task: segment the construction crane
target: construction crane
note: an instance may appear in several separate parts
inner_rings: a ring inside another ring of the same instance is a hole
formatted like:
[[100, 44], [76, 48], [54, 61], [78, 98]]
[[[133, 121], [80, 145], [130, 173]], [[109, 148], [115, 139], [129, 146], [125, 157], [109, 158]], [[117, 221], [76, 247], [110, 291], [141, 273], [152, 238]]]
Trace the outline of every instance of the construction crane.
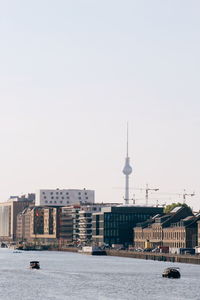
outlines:
[[149, 191], [156, 191], [154, 192], [159, 191], [159, 188], [149, 188], [148, 184], [146, 184], [146, 188], [139, 188], [138, 190], [142, 191], [145, 190], [145, 194], [146, 206], [148, 205], [149, 195]]
[[[148, 205], [149, 193], [149, 191], [159, 191], [159, 188], [149, 188], [148, 184], [147, 183], [145, 188], [130, 188], [136, 190], [145, 191], [145, 198], [146, 206]], [[137, 199], [132, 198], [134, 199], [131, 199], [135, 205], [135, 200]], [[116, 190], [116, 188], [119, 189], [123, 189], [119, 187], [114, 187]]]
[[179, 196], [180, 199], [180, 196], [183, 200], [183, 203], [187, 202], [186, 201], [186, 197], [190, 197], [195, 196], [195, 192], [191, 193], [187, 193], [185, 189], [184, 188], [183, 193], [177, 193], [173, 192], [175, 193], [171, 192], [172, 193], [168, 192], [162, 192], [157, 194], [162, 195], [170, 195], [175, 196], [175, 195]]
[[183, 202], [185, 205], [187, 195], [188, 196], [192, 196], [190, 197], [195, 196], [195, 193], [194, 192], [190, 194], [186, 193], [186, 191], [184, 188], [184, 193], [182, 194], [183, 198]]
[[146, 184], [146, 188], [141, 190], [145, 190], [146, 194], [145, 195], [146, 203], [146, 207], [148, 205], [149, 193], [149, 191], [156, 191], [154, 192], [159, 191], [159, 188], [149, 188], [148, 184]]

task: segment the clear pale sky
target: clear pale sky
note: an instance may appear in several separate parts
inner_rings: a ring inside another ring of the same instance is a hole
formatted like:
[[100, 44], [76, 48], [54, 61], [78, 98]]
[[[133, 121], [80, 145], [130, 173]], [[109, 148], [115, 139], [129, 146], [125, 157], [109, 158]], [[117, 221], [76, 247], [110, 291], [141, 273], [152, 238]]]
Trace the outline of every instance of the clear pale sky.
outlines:
[[[192, 0], [146, 1], [126, 0], [122, 1], [112, 0], [80, 0], [72, 1], [62, 0], [6, 1], [0, 0], [0, 166], [0, 200], [5, 201], [10, 196], [34, 191], [39, 188], [88, 188], [96, 190], [96, 201], [119, 202], [123, 200], [124, 175], [122, 173], [126, 149], [126, 122], [129, 121], [130, 135], [130, 156], [134, 172], [131, 178], [131, 187], [140, 188], [148, 182], [150, 186], [160, 188], [160, 192], [181, 193], [185, 188], [188, 193], [195, 191], [197, 195], [186, 202], [196, 209], [200, 209], [200, 140], [199, 136], [200, 116], [200, 2]], [[181, 200], [178, 195], [153, 194], [152, 203], [158, 198], [160, 203]], [[145, 193], [135, 189], [137, 203], [141, 204]]]

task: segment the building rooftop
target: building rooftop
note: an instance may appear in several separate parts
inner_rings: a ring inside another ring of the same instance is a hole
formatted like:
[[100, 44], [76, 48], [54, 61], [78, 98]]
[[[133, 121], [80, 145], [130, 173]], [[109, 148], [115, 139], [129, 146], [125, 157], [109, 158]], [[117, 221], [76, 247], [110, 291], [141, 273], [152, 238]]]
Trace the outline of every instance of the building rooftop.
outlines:
[[176, 207], [172, 210], [171, 209], [170, 214], [172, 214], [177, 212], [184, 206], [180, 206]]

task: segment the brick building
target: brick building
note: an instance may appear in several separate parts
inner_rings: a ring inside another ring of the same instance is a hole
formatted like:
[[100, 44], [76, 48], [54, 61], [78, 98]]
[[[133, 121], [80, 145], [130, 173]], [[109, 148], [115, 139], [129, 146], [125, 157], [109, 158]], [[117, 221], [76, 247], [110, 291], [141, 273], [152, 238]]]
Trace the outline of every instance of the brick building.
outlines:
[[198, 240], [198, 247], [200, 247], [200, 221], [198, 221], [197, 224]]
[[37, 241], [36, 240], [46, 243], [53, 242], [57, 237], [57, 217], [58, 215], [57, 208], [51, 207], [35, 207], [31, 210], [30, 215], [30, 239]]
[[171, 250], [171, 252], [178, 252], [179, 247], [180, 248], [193, 248], [197, 246], [198, 244], [198, 222], [200, 219], [200, 215], [198, 214], [195, 216], [189, 216], [183, 219], [182, 219], [178, 222], [173, 224], [169, 227], [163, 229], [163, 244], [164, 246], [168, 246]]
[[185, 218], [189, 216], [193, 216], [193, 214], [190, 208], [186, 206], [180, 206], [182, 207], [177, 207], [173, 209], [170, 213], [166, 214], [163, 214], [155, 216], [146, 222], [140, 223], [134, 228], [133, 229], [134, 235], [133, 233], [134, 239], [134, 247], [139, 248], [145, 248], [145, 245], [148, 241], [152, 246], [153, 247], [162, 246], [163, 242], [164, 228], [168, 228], [172, 225], [171, 224], [179, 222], [180, 220]]
[[13, 198], [13, 197], [6, 202], [4, 202], [0, 203], [0, 239], [5, 241], [6, 240], [11, 241], [16, 240], [17, 236], [17, 215], [23, 211], [23, 210], [31, 205], [32, 205], [32, 200], [30, 200], [24, 197], [17, 197]]

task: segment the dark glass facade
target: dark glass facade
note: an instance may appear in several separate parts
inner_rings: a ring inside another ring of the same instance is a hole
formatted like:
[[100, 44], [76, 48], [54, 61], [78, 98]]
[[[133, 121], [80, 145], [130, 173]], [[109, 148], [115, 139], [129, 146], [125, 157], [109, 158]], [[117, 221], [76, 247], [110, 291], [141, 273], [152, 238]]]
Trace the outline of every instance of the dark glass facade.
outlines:
[[93, 241], [99, 244], [103, 244], [103, 243], [111, 245], [114, 244], [122, 244], [126, 246], [133, 244], [133, 227], [135, 227], [137, 223], [142, 222], [157, 214], [163, 213], [163, 208], [159, 207], [147, 207], [125, 206], [121, 206], [119, 207], [111, 207], [93, 215]]
[[35, 208], [34, 211], [34, 234], [44, 234], [44, 212], [42, 208]]

